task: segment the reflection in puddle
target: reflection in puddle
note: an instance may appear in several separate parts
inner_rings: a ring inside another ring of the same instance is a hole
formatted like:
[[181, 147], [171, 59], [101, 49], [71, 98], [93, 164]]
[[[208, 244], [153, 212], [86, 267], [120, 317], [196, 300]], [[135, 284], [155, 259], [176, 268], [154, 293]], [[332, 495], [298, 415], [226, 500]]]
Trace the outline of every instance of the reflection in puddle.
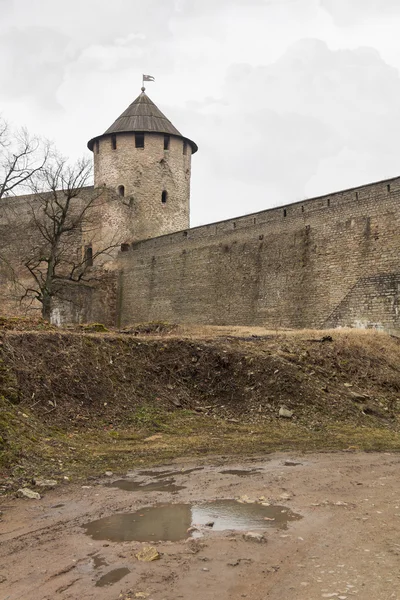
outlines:
[[159, 471], [145, 470], [140, 472], [140, 475], [152, 477], [157, 479], [161, 479], [175, 476], [180, 475], [186, 475], [196, 471], [203, 470], [203, 466], [184, 470], [164, 471]]
[[266, 527], [273, 527], [283, 529], [287, 529], [287, 522], [300, 519], [302, 517], [286, 507], [274, 505], [266, 506], [255, 503], [242, 503], [232, 500], [220, 500], [211, 503], [195, 505], [192, 508], [192, 520], [193, 524], [204, 525], [210, 521], [214, 521], [213, 530], [217, 531], [230, 530], [264, 529]]
[[106, 566], [107, 564], [107, 562], [102, 557], [98, 555], [94, 555], [92, 558], [93, 562], [93, 565], [94, 569], [97, 569], [101, 567], [102, 566]]
[[96, 587], [102, 587], [112, 585], [120, 580], [127, 575], [131, 571], [127, 568], [118, 568], [120, 569], [115, 569], [102, 576], [96, 583]]
[[86, 533], [96, 540], [106, 540], [115, 542], [130, 541], [146, 542], [151, 541], [178, 541], [189, 537], [187, 530], [193, 525], [203, 526], [213, 521], [212, 531], [260, 529], [271, 527], [286, 529], [289, 521], [297, 520], [303, 517], [282, 506], [265, 506], [253, 503], [240, 503], [234, 500], [218, 500], [218, 501], [200, 504], [163, 504], [144, 508], [134, 513], [116, 514], [85, 524]]
[[159, 481], [148, 483], [140, 482], [129, 479], [121, 479], [108, 484], [108, 487], [115, 487], [123, 490], [132, 492], [137, 491], [145, 491], [149, 492], [154, 491], [158, 491], [169, 492], [174, 493], [179, 491], [185, 489], [185, 486], [177, 486], [172, 479], [163, 481]]
[[220, 472], [221, 474], [234, 475], [241, 477], [249, 476], [255, 474], [260, 473], [260, 469], [256, 469], [252, 468], [254, 469], [247, 469], [249, 470], [242, 469], [238, 469], [224, 470]]

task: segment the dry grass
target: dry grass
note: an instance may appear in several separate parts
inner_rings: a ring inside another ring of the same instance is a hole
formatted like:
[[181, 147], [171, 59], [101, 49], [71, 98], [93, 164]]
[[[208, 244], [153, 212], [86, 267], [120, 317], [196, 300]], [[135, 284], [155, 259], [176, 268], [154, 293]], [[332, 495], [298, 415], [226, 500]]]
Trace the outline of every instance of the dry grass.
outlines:
[[[388, 335], [372, 331], [337, 330], [331, 331], [287, 331], [271, 332], [261, 328], [176, 326], [161, 335], [159, 325], [154, 329], [147, 326], [131, 334], [114, 332], [51, 331], [38, 324], [35, 331], [14, 331], [9, 327], [4, 327], [0, 347], [0, 448], [3, 452], [0, 467], [17, 482], [39, 472], [55, 476], [83, 477], [110, 468], [116, 471], [144, 463], [160, 462], [179, 456], [217, 454], [246, 454], [284, 450], [310, 451], [321, 450], [400, 450], [400, 340]], [[278, 419], [281, 405], [293, 410], [293, 420]], [[144, 440], [155, 433], [162, 437], [150, 442]]]
[[349, 336], [380, 336], [387, 336], [387, 333], [373, 329], [356, 329], [347, 328], [318, 330], [314, 329], [270, 329], [262, 327], [248, 326], [223, 326], [201, 325], [191, 325], [177, 325], [168, 333], [168, 337], [180, 337], [186, 339], [211, 339], [231, 337], [243, 338], [244, 337], [268, 337], [273, 336], [277, 338], [287, 338], [294, 337], [298, 339], [319, 339], [325, 336], [333, 336], [338, 337]]

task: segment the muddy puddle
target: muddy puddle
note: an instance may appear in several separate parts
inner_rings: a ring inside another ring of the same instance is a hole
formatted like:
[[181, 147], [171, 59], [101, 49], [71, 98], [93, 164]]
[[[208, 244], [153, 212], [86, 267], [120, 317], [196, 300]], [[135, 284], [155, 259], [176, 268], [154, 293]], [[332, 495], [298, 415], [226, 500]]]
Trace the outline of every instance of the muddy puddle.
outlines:
[[159, 481], [151, 482], [147, 483], [142, 481], [137, 481], [128, 478], [126, 479], [117, 480], [107, 485], [107, 487], [114, 487], [123, 490], [131, 492], [146, 492], [159, 491], [166, 492], [175, 493], [181, 490], [185, 489], [185, 486], [180, 486], [175, 484], [174, 480], [170, 479]]
[[242, 477], [251, 476], [259, 473], [262, 471], [259, 469], [226, 469], [228, 470], [224, 470], [220, 471], [221, 474], [228, 475], [232, 475]]
[[162, 471], [148, 470], [143, 470], [139, 472], [140, 476], [146, 476], [151, 477], [157, 479], [170, 478], [179, 475], [186, 475], [198, 471], [203, 470], [203, 466], [184, 470]]
[[234, 500], [219, 500], [214, 502], [194, 504], [161, 504], [140, 509], [134, 513], [124, 513], [116, 514], [88, 523], [84, 526], [86, 533], [96, 540], [105, 540], [114, 542], [135, 541], [145, 542], [156, 541], [170, 541], [175, 542], [189, 537], [188, 529], [192, 527], [199, 527], [191, 534], [195, 537], [201, 535], [202, 530], [219, 531], [232, 530], [236, 531], [261, 530], [270, 527], [286, 529], [290, 521], [303, 518], [284, 506], [266, 506], [254, 503], [241, 503]]
[[92, 561], [93, 559], [93, 567], [94, 569], [98, 569], [103, 566], [107, 566], [107, 562], [101, 556], [95, 555], [94, 554]]
[[96, 583], [96, 587], [103, 587], [113, 585], [119, 581], [128, 574], [131, 572], [128, 568], [119, 568], [111, 571], [102, 576]]
[[[190, 468], [192, 469], [167, 471], [145, 470], [141, 471], [138, 473], [128, 473], [128, 477], [107, 484], [107, 487], [114, 487], [131, 492], [151, 492], [156, 491], [174, 493], [178, 492], [186, 488], [186, 486], [176, 484], [174, 477], [178, 475], [187, 475], [203, 469], [203, 467]], [[147, 477], [152, 479], [155, 481], [145, 481], [142, 479], [138, 481], [135, 477], [135, 475], [139, 475], [139, 477]]]

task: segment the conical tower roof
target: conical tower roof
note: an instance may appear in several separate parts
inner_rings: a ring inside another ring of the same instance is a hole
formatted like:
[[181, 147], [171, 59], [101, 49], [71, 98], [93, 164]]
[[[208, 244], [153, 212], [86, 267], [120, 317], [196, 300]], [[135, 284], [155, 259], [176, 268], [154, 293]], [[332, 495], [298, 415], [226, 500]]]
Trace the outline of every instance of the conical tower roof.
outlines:
[[103, 134], [92, 139], [88, 143], [88, 148], [92, 150], [95, 141], [103, 136], [120, 133], [133, 133], [137, 132], [169, 134], [185, 139], [192, 146], [192, 153], [195, 153], [198, 149], [197, 145], [191, 140], [182, 135], [159, 109], [143, 90], [142, 92], [115, 121]]

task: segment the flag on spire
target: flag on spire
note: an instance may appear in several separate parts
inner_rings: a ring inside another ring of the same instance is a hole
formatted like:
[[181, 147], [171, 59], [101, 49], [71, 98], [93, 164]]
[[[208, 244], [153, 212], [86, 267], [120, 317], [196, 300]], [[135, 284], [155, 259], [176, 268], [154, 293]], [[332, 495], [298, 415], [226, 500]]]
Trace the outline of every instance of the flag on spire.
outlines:
[[155, 80], [154, 76], [148, 75], [143, 74], [143, 82], [154, 82]]

